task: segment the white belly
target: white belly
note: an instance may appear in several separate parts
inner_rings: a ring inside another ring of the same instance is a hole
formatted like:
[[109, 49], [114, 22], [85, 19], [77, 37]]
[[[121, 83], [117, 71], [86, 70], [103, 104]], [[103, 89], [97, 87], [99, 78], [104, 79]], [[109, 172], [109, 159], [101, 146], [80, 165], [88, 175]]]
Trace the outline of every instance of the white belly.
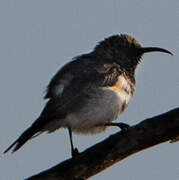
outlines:
[[118, 117], [124, 110], [127, 106], [129, 102], [131, 95], [122, 90], [115, 90], [109, 87], [108, 88], [104, 88], [103, 87], [102, 92], [103, 93], [98, 96], [93, 97], [89, 99], [83, 108], [79, 109], [79, 111], [67, 115], [63, 122], [64, 122], [63, 127], [67, 127], [65, 126], [71, 127], [72, 131], [74, 131], [78, 133], [97, 133], [103, 131], [107, 127], [103, 126], [99, 127], [98, 125], [110, 122], [116, 120]]

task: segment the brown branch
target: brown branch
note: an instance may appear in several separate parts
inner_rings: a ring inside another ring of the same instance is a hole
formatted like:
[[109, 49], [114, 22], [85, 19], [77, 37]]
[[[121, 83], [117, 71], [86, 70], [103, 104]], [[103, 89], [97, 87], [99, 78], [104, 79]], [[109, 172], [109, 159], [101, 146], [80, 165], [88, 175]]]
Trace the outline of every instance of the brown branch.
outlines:
[[179, 136], [179, 107], [166, 113], [149, 119], [147, 119], [132, 127], [126, 132], [120, 132], [110, 136], [105, 140], [93, 146], [81, 153], [78, 157], [67, 160], [47, 170], [29, 178], [26, 180], [83, 180], [88, 178], [98, 173], [112, 165], [135, 153], [158, 144], [171, 140], [178, 136]]

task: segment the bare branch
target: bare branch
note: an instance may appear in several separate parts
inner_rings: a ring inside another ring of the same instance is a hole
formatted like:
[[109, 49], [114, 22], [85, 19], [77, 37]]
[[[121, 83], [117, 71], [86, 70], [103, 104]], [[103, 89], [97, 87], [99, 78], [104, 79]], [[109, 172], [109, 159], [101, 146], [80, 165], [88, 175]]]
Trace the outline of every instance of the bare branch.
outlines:
[[135, 153], [158, 144], [171, 140], [179, 136], [179, 107], [166, 113], [152, 118], [147, 119], [132, 127], [128, 131], [124, 132], [120, 132], [110, 136], [105, 140], [93, 146], [81, 153], [78, 157], [67, 160], [47, 170], [29, 178], [26, 180], [83, 180], [88, 178], [96, 174], [129, 156]]

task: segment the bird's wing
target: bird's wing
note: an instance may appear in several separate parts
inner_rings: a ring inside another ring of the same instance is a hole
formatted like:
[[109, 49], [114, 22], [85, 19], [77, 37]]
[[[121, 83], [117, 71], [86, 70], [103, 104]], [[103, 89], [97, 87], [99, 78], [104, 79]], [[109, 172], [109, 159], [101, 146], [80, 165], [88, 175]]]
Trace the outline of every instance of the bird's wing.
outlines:
[[86, 56], [89, 58], [93, 58], [90, 56], [85, 55], [85, 58], [84, 57], [80, 57], [62, 67], [56, 74], [52, 79], [47, 87], [47, 91], [45, 97], [44, 96], [45, 99], [54, 98], [58, 98], [67, 91], [73, 91], [76, 95], [75, 90], [69, 90], [69, 89], [77, 87], [79, 92], [79, 84], [82, 88], [82, 86], [89, 86], [90, 83], [95, 84], [99, 86], [108, 86], [112, 84], [116, 79], [117, 81], [117, 76], [122, 72], [119, 72], [119, 67], [120, 66], [115, 63], [107, 64], [101, 63], [103, 64], [93, 62], [88, 59], [84, 59], [87, 57]]

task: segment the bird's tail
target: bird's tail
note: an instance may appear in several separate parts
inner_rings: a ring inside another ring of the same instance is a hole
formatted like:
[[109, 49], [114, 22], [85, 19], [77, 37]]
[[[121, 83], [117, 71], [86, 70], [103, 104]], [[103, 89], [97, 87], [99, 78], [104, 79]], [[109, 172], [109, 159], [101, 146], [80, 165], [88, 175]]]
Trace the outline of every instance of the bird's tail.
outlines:
[[11, 151], [14, 152], [16, 151], [23, 146], [28, 140], [32, 138], [32, 136], [36, 134], [38, 131], [38, 129], [34, 126], [32, 124], [32, 126], [22, 133], [22, 135], [13, 143], [3, 152], [6, 153], [11, 149], [14, 147], [15, 148]]

